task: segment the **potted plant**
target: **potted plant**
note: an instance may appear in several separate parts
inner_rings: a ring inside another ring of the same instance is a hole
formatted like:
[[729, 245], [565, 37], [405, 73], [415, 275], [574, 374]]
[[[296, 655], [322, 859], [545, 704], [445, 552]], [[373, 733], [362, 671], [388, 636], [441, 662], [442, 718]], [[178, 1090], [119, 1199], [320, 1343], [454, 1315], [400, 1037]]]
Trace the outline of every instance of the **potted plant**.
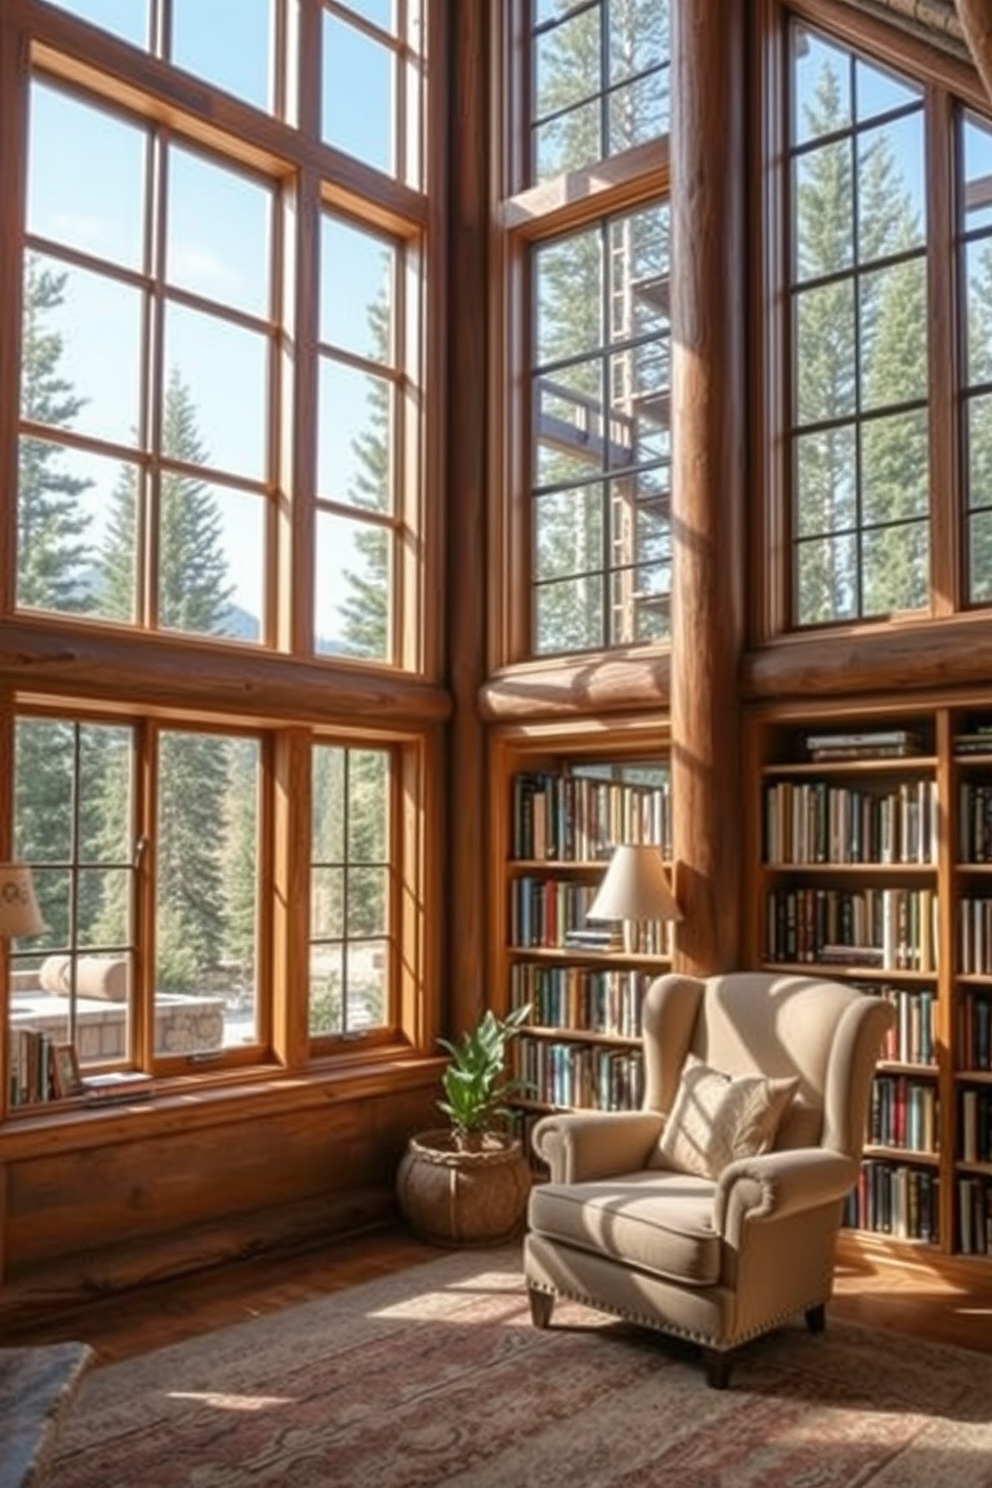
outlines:
[[509, 1111], [508, 1098], [522, 1088], [523, 1081], [506, 1073], [507, 1044], [529, 1020], [529, 1004], [499, 1018], [489, 1009], [476, 1026], [454, 1041], [438, 1040], [450, 1057], [442, 1078], [443, 1097], [437, 1105], [451, 1125], [411, 1136], [397, 1175], [397, 1196], [401, 1211], [418, 1237], [440, 1245], [493, 1245], [514, 1238], [522, 1229], [531, 1182], [530, 1168], [519, 1141], [502, 1124]]

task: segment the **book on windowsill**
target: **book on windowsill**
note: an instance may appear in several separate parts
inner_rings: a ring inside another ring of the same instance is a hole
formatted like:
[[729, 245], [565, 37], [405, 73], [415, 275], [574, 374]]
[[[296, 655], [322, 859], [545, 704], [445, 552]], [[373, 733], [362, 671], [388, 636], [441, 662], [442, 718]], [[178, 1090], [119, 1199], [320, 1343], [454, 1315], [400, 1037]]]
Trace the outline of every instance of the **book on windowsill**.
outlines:
[[108, 1104], [116, 1102], [128, 1102], [151, 1096], [154, 1086], [153, 1076], [137, 1071], [113, 1071], [83, 1077], [82, 1082], [84, 1100], [89, 1104]]

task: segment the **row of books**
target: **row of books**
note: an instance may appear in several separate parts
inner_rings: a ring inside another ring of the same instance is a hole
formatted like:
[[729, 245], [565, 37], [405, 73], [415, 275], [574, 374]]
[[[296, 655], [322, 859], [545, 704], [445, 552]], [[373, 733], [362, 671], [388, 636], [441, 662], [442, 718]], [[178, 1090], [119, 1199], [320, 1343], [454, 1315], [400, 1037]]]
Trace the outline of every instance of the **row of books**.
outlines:
[[515, 776], [512, 785], [511, 851], [516, 860], [596, 861], [608, 858], [614, 846], [620, 843], [649, 843], [659, 846], [667, 856], [671, 842], [671, 798], [669, 781], [652, 784], [605, 779], [575, 773], [525, 772]]
[[[596, 886], [558, 878], [540, 878], [524, 874], [512, 880], [510, 891], [510, 939], [512, 947], [569, 949], [580, 952], [616, 952], [625, 950], [627, 944], [622, 928], [613, 923], [587, 924], [586, 917], [597, 891]], [[647, 957], [670, 955], [673, 927], [667, 923], [645, 921], [630, 927], [633, 952]]]
[[8, 1089], [10, 1108], [67, 1100], [93, 1105], [140, 1099], [150, 1096], [154, 1089], [153, 1076], [132, 1069], [82, 1074], [73, 1044], [52, 1038], [47, 1032], [29, 1027], [17, 1027], [12, 1030]]
[[979, 723], [968, 729], [957, 732], [954, 739], [954, 750], [957, 755], [984, 754], [992, 754], [992, 723]]
[[868, 1118], [867, 1143], [873, 1146], [883, 1146], [936, 1155], [938, 1150], [939, 1104], [935, 1084], [901, 1075], [876, 1074], [873, 1080]]
[[836, 786], [824, 781], [809, 782], [777, 781], [766, 788], [764, 806], [766, 862], [771, 865], [858, 864], [935, 864], [937, 857], [937, 804], [936, 781], [921, 779], [886, 788]]
[[511, 968], [511, 1000], [514, 1008], [531, 1004], [532, 1021], [540, 1026], [631, 1038], [640, 1037], [643, 998], [653, 974], [634, 970], [598, 970], [575, 966], [547, 966], [518, 961]]
[[844, 1221], [849, 1227], [902, 1238], [938, 1243], [940, 1179], [931, 1169], [868, 1158], [862, 1162], [857, 1183], [847, 1200]]
[[967, 863], [981, 863], [992, 862], [992, 784], [963, 781], [959, 789], [959, 818], [958, 829], [960, 861]]
[[960, 1153], [963, 1161], [992, 1163], [992, 1088], [979, 1089], [969, 1088], [962, 1091], [960, 1097]]
[[828, 761], [836, 759], [897, 757], [919, 756], [927, 748], [927, 739], [920, 730], [908, 728], [880, 728], [853, 731], [811, 732], [805, 735], [805, 748], [808, 758], [815, 761]]
[[885, 1061], [917, 1065], [935, 1065], [937, 994], [933, 988], [907, 989], [885, 985], [878, 987], [868, 984], [861, 987], [865, 992], [881, 997], [892, 1005], [896, 1012], [896, 1024], [886, 1030], [879, 1057]]
[[992, 1255], [992, 1182], [978, 1177], [969, 1175], [959, 1177], [957, 1184], [957, 1225], [959, 1250], [964, 1254]]
[[956, 1051], [956, 1066], [961, 1071], [992, 1071], [992, 994], [968, 988], [959, 991], [957, 1004]]
[[631, 1110], [640, 1108], [644, 1091], [643, 1057], [639, 1050], [616, 1050], [606, 1046], [552, 1041], [521, 1034], [514, 1042], [514, 1074], [523, 1081], [525, 1097], [550, 1106], [605, 1110]]
[[854, 891], [813, 887], [770, 891], [767, 904], [767, 946], [768, 960], [873, 967], [934, 973], [937, 968], [937, 902], [934, 890], [892, 887]]
[[963, 974], [992, 974], [992, 897], [966, 896], [959, 900], [957, 911], [958, 937], [958, 971]]

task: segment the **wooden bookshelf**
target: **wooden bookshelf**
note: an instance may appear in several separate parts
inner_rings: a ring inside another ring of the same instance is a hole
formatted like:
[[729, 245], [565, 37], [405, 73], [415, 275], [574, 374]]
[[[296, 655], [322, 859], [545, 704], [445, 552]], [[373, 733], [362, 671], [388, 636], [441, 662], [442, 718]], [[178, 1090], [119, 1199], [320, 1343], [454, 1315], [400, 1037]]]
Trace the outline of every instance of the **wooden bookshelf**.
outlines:
[[[845, 979], [894, 1002], [899, 1020], [878, 1063], [861, 1184], [848, 1205], [847, 1221], [856, 1238], [914, 1248], [983, 1267], [992, 1262], [992, 917], [992, 751], [982, 748], [982, 729], [992, 726], [992, 700], [938, 698], [930, 706], [804, 709], [791, 705], [756, 709], [747, 717], [745, 752], [754, 789], [748, 812], [748, 956], [756, 966]], [[858, 747], [829, 749], [813, 760], [810, 741], [820, 735], [861, 737]], [[904, 745], [872, 746], [872, 735], [905, 740]]]
[[566, 944], [568, 931], [584, 927], [585, 913], [601, 881], [613, 847], [620, 842], [654, 842], [670, 858], [671, 801], [666, 744], [653, 720], [637, 719], [603, 730], [586, 727], [500, 729], [493, 741], [493, 861], [500, 865], [500, 882], [493, 906], [494, 1002], [500, 1008], [531, 1004], [531, 1021], [515, 1044], [516, 1073], [527, 1083], [520, 1110], [531, 1115], [558, 1108], [625, 1109], [640, 1105], [643, 1087], [640, 1010], [650, 980], [671, 968], [671, 926], [648, 926], [636, 948], [586, 949]]

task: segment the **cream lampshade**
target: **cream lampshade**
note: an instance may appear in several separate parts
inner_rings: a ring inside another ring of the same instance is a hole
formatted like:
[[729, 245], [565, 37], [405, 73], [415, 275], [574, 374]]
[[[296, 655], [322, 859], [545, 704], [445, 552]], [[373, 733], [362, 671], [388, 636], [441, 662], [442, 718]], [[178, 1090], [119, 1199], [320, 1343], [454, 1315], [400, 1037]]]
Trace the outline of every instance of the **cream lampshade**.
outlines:
[[587, 914], [588, 920], [611, 920], [624, 922], [626, 948], [631, 951], [637, 949], [637, 925], [645, 921], [677, 921], [683, 918], [669, 884], [661, 854], [656, 846], [626, 844], [616, 848], [598, 892]]
[[0, 864], [0, 936], [9, 938], [42, 934], [45, 928], [35, 896], [30, 866], [25, 864]]

